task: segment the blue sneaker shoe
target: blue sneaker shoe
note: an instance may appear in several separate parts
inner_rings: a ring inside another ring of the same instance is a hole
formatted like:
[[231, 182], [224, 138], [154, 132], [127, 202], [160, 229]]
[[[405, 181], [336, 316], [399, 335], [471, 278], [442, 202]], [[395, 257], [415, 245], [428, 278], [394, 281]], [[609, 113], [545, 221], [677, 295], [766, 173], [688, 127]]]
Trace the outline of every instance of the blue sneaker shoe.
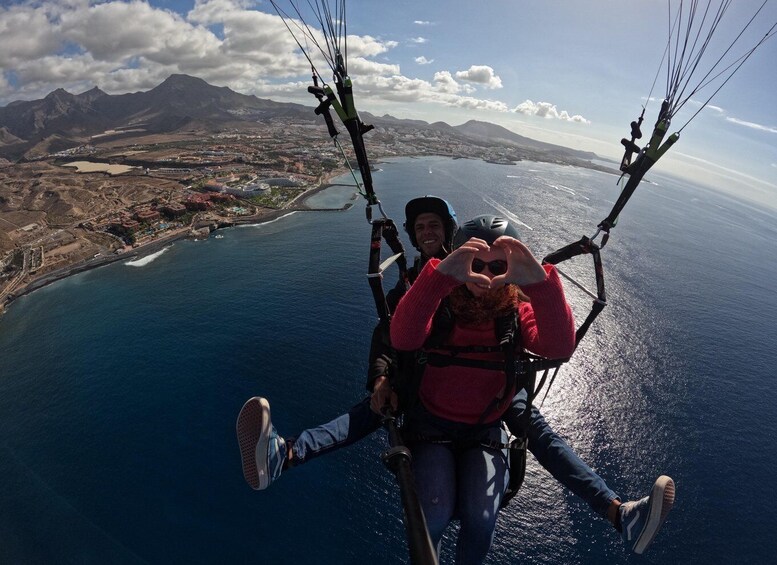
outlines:
[[624, 541], [629, 549], [638, 554], [642, 554], [648, 547], [661, 527], [673, 505], [675, 496], [675, 483], [670, 477], [662, 475], [655, 482], [649, 496], [637, 501], [630, 501], [621, 505], [619, 509], [621, 518], [622, 536]]
[[253, 397], [246, 402], [242, 408], [237, 419], [236, 428], [242, 463], [244, 478], [251, 487], [256, 490], [266, 489], [270, 484], [280, 476], [286, 457], [286, 444], [283, 438], [279, 436], [271, 421], [269, 402], [263, 397]]

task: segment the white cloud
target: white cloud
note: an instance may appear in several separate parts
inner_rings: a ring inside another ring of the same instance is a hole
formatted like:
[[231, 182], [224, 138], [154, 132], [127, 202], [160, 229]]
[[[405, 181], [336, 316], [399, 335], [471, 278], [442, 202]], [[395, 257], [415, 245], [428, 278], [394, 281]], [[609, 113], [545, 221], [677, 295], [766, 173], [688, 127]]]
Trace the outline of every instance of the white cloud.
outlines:
[[[723, 118], [727, 122], [759, 131], [762, 131], [770, 133], [777, 133], [777, 127], [774, 127], [743, 120], [727, 115], [727, 112], [723, 108], [711, 104], [707, 104], [705, 109], [713, 112]], [[691, 99], [690, 102], [697, 106], [700, 106], [704, 103]]]
[[726, 121], [739, 125], [760, 131], [764, 131], [770, 133], [777, 133], [777, 128], [763, 125], [738, 119], [733, 117], [725, 117]]
[[769, 126], [749, 121], [739, 119], [728, 115], [727, 111], [722, 107], [711, 104], [706, 104], [702, 101], [693, 99], [688, 99], [688, 104], [699, 108], [703, 106], [705, 111], [712, 112], [717, 118], [722, 118], [729, 123], [755, 130], [770, 133], [777, 133], [777, 127]]
[[420, 65], [427, 65], [432, 63], [435, 61], [432, 59], [430, 60], [423, 56], [419, 56], [414, 59], [415, 62]]
[[420, 37], [412, 38], [410, 40], [412, 43], [421, 44], [427, 43], [428, 41], [426, 38], [422, 37], [418, 36]]
[[459, 97], [455, 100], [450, 100], [449, 105], [455, 106], [466, 109], [495, 111], [498, 112], [508, 112], [508, 107], [504, 102], [484, 99], [479, 99], [471, 97]]
[[63, 42], [62, 33], [48, 22], [52, 16], [50, 6], [33, 7], [26, 5], [16, 5], [5, 8], [0, 8], [0, 68], [7, 69], [13, 67], [21, 62], [43, 56], [59, 49]]
[[157, 10], [144, 3], [109, 2], [62, 14], [60, 22], [56, 25], [67, 39], [87, 51], [97, 60], [119, 61], [127, 57], [162, 52], [172, 41], [178, 43], [182, 40], [181, 34], [189, 35], [195, 30], [180, 17], [170, 12]]
[[420, 20], [415, 20], [413, 23], [416, 25], [425, 26], [429, 26], [434, 25], [434, 23], [430, 21]]
[[436, 73], [434, 82], [417, 79], [413, 79], [399, 75], [378, 77], [366, 77], [359, 80], [359, 90], [361, 98], [372, 98], [383, 102], [388, 101], [406, 104], [421, 103], [430, 103], [459, 108], [506, 112], [510, 110], [504, 102], [476, 98], [460, 94], [469, 92], [464, 85], [458, 85], [458, 92], [456, 82], [447, 71]]
[[362, 76], [379, 75], [388, 76], [400, 74], [400, 69], [399, 65], [387, 64], [372, 61], [359, 57], [349, 57], [348, 66], [349, 74], [361, 77]]
[[350, 35], [347, 37], [348, 57], [355, 56], [369, 57], [382, 54], [397, 46], [399, 42], [393, 41], [382, 41], [369, 36], [354, 36]]
[[454, 79], [449, 71], [440, 71], [435, 73], [433, 80], [434, 83], [440, 92], [456, 93], [460, 91], [461, 87]]
[[494, 69], [492, 67], [483, 65], [474, 65], [465, 71], [456, 71], [456, 78], [470, 82], [482, 84], [488, 88], [493, 89], [502, 88], [502, 83], [500, 78], [494, 73]]
[[437, 71], [434, 76], [433, 81], [435, 88], [438, 92], [444, 92], [453, 94], [457, 93], [472, 94], [477, 90], [472, 86], [467, 84], [460, 84], [455, 80], [449, 71]]
[[514, 108], [512, 112], [521, 113], [526, 115], [542, 117], [548, 119], [557, 119], [563, 121], [582, 123], [587, 125], [592, 122], [579, 115], [575, 115], [571, 116], [567, 111], [563, 111], [559, 112], [557, 108], [554, 104], [547, 102], [541, 102], [535, 103], [530, 100], [526, 100]]
[[110, 62], [96, 61], [89, 53], [70, 57], [47, 56], [39, 58], [32, 62], [25, 62], [18, 66], [16, 70], [18, 78], [27, 85], [69, 83], [88, 83], [93, 75], [111, 72], [115, 68]]
[[695, 161], [691, 165], [698, 163], [705, 172], [709, 172], [720, 177], [727, 178], [738, 182], [747, 181], [751, 187], [759, 186], [762, 190], [765, 186], [770, 189], [770, 194], [773, 194], [773, 189], [777, 188], [774, 183], [742, 172], [741, 171], [722, 166], [720, 163], [697, 157], [684, 153], [679, 152], [674, 154], [682, 158], [687, 162], [688, 160]]
[[[303, 73], [309, 71], [310, 65], [297, 48], [296, 43], [279, 17], [261, 12], [243, 9], [241, 5], [229, 0], [199, 0], [194, 9], [188, 13], [187, 18], [189, 22], [203, 26], [222, 26], [224, 39], [220, 41], [215, 51], [223, 61], [219, 65], [236, 60], [245, 61], [261, 67], [262, 74], [279, 77]], [[316, 52], [312, 52], [314, 61], [322, 73], [326, 68], [321, 56]], [[323, 35], [313, 34], [316, 41], [323, 42]]]

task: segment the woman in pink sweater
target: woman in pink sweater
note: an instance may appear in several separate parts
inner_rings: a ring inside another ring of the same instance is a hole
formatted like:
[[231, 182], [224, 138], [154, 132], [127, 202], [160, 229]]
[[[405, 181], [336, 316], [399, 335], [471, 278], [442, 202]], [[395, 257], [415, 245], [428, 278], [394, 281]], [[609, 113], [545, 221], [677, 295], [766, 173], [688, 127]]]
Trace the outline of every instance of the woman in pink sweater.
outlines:
[[432, 332], [434, 315], [445, 300], [453, 314], [454, 324], [444, 343], [436, 352], [445, 355], [458, 348], [456, 357], [492, 362], [487, 367], [427, 364], [421, 380], [418, 405], [406, 414], [404, 431], [411, 447], [416, 483], [432, 540], [437, 546], [451, 518], [459, 518], [461, 525], [457, 546], [457, 563], [480, 563], [485, 559], [492, 541], [497, 513], [508, 478], [506, 455], [503, 450], [482, 445], [503, 440], [500, 420], [517, 390], [506, 390], [505, 370], [498, 368], [505, 359], [497, 341], [496, 320], [517, 311], [522, 347], [538, 355], [551, 358], [569, 358], [575, 347], [574, 320], [555, 267], [541, 265], [524, 244], [516, 239], [517, 231], [505, 219], [493, 216], [479, 216], [461, 227], [456, 237], [455, 250], [443, 260], [431, 259], [398, 305], [391, 326], [391, 342], [397, 350], [421, 350]]

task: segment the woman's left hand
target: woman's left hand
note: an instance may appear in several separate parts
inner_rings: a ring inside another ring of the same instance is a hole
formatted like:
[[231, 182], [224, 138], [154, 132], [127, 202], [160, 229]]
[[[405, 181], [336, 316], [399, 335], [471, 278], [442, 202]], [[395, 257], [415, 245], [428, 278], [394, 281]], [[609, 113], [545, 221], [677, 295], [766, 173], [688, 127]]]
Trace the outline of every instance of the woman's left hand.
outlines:
[[505, 253], [508, 267], [506, 273], [495, 277], [491, 279], [491, 288], [497, 288], [509, 284], [515, 284], [519, 286], [534, 284], [544, 281], [546, 277], [545, 269], [526, 246], [517, 239], [507, 236], [500, 236], [491, 246], [503, 249]]

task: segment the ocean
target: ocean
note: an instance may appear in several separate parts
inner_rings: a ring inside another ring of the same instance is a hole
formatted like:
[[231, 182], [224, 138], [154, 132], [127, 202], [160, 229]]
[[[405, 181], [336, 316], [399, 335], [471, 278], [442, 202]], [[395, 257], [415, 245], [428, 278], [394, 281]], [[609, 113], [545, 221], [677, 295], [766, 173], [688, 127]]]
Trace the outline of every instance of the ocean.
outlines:
[[[366, 278], [370, 231], [362, 199], [352, 200], [353, 188], [334, 187], [314, 197], [312, 206], [336, 208], [353, 201], [348, 211], [297, 212], [266, 224], [228, 229], [201, 241], [184, 240], [149, 258], [110, 265], [62, 280], [17, 300], [0, 319], [0, 563], [227, 563], [394, 564], [408, 561], [397, 486], [379, 458], [387, 442], [382, 431], [356, 445], [288, 471], [265, 492], [253, 492], [243, 481], [234, 429], [236, 414], [248, 396], [269, 397], [275, 425], [284, 436], [333, 418], [363, 398], [369, 338], [376, 316]], [[764, 563], [773, 561], [777, 520], [768, 516], [777, 459], [777, 391], [774, 386], [777, 303], [777, 214], [661, 174], [660, 162], [631, 199], [602, 254], [609, 304], [552, 387], [541, 410], [551, 424], [624, 500], [645, 496], [658, 474], [670, 474], [677, 483], [677, 503], [650, 550], [642, 557], [628, 555], [616, 531], [530, 459], [525, 486], [500, 517], [489, 563], [586, 564], [613, 563]], [[401, 224], [405, 201], [428, 192], [451, 200], [461, 221], [481, 213], [504, 213], [519, 224], [523, 239], [539, 257], [593, 232], [620, 194], [615, 176], [590, 170], [528, 162], [508, 166], [463, 159], [423, 158], [386, 160], [373, 175], [385, 212]], [[562, 265], [563, 270], [594, 289], [591, 257], [581, 257]], [[564, 285], [578, 321], [586, 315], [592, 300], [571, 284]], [[452, 536], [447, 537], [441, 562], [452, 563]]]

